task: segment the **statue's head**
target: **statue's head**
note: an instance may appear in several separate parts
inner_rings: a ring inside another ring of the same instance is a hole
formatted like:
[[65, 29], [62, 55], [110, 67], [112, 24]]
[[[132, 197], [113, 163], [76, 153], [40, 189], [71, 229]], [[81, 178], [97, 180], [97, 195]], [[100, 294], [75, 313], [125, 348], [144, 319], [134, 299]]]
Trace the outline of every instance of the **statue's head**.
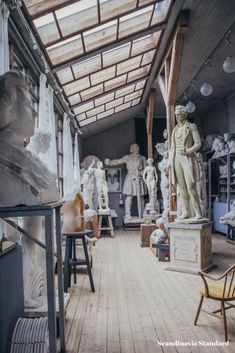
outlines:
[[130, 153], [133, 154], [138, 154], [139, 152], [139, 145], [136, 143], [135, 143], [131, 145], [130, 148]]
[[224, 141], [227, 142], [230, 140], [230, 133], [226, 132], [225, 134], [224, 132], [223, 138], [224, 136]]
[[154, 160], [152, 159], [154, 158], [148, 158], [147, 161], [148, 166], [149, 165], [153, 165]]
[[163, 138], [166, 140], [168, 138], [168, 134], [167, 129], [164, 129], [163, 134]]
[[222, 139], [218, 138], [220, 137], [215, 137], [213, 141], [212, 148], [213, 151], [218, 151], [220, 143], [222, 142]]
[[20, 136], [26, 137], [31, 137], [34, 133], [34, 120], [31, 106], [31, 102], [29, 94], [29, 84], [26, 76], [22, 72], [16, 71], [9, 71], [4, 74], [0, 76], [0, 128], [2, 131], [7, 128], [10, 128], [11, 131]]
[[175, 108], [175, 114], [177, 122], [184, 122], [182, 121], [186, 120], [188, 112], [185, 106], [179, 105], [178, 104]]
[[98, 169], [102, 169], [103, 168], [103, 164], [100, 160], [98, 163], [97, 161], [97, 167]]
[[[51, 133], [47, 130], [45, 130], [41, 128], [37, 128], [35, 131], [35, 134], [31, 137], [30, 142], [31, 144], [31, 142], [35, 143], [38, 147], [38, 149], [40, 152], [41, 153], [46, 153], [48, 150], [50, 146], [51, 138]], [[27, 147], [28, 149], [28, 146]]]

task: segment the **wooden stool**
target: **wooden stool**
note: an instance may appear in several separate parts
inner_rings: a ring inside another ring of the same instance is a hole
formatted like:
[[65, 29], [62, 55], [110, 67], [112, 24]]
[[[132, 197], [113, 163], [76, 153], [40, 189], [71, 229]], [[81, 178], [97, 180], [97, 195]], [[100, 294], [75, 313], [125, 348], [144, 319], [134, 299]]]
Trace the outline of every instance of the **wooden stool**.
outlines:
[[[109, 230], [112, 238], [113, 236], [114, 238], [114, 232], [112, 220], [111, 215], [111, 213], [106, 213], [98, 212], [99, 223], [98, 234], [98, 238], [102, 237], [101, 236], [101, 232], [104, 230]], [[102, 227], [103, 218], [104, 219], [106, 219], [107, 225]]]
[[[76, 283], [76, 266], [81, 265], [86, 265], [89, 277], [90, 284], [92, 292], [95, 292], [95, 289], [91, 270], [91, 266], [88, 253], [87, 246], [86, 236], [90, 237], [93, 236], [93, 230], [86, 230], [78, 232], [71, 232], [62, 234], [66, 237], [65, 257], [64, 266], [64, 292], [67, 292], [69, 287], [71, 286], [71, 266], [74, 271], [74, 283]], [[76, 257], [76, 239], [81, 239], [84, 251], [85, 259], [80, 259]]]
[[[155, 243], [157, 244], [152, 244], [153, 249], [154, 248], [157, 248], [158, 250], [158, 260], [159, 262], [168, 261], [170, 260], [170, 254], [169, 256], [170, 248], [170, 244], [166, 243]], [[167, 260], [166, 261], [166, 256], [169, 259]]]

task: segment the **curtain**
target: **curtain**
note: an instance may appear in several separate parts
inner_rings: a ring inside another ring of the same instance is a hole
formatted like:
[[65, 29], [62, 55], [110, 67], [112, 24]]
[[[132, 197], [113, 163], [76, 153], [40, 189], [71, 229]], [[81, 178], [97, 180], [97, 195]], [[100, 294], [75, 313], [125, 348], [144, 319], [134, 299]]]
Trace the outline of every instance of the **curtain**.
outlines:
[[81, 188], [80, 171], [80, 161], [79, 156], [78, 139], [78, 133], [76, 133], [75, 136], [74, 153], [74, 176], [75, 186], [77, 186], [80, 190]]
[[8, 32], [8, 23], [9, 11], [7, 6], [6, 3], [1, 0], [0, 1], [0, 75], [4, 74], [5, 72], [9, 70], [9, 51]]
[[72, 140], [70, 126], [70, 120], [67, 115], [68, 114], [64, 113], [63, 126], [63, 179], [64, 195], [68, 195], [68, 194], [72, 193], [74, 186], [74, 178], [73, 159], [73, 155]]
[[40, 156], [50, 171], [57, 175], [57, 161], [56, 140], [55, 117], [54, 107], [54, 103], [53, 90], [49, 84], [47, 88], [47, 79], [45, 75], [41, 73], [40, 78], [40, 89], [39, 112], [39, 127], [45, 130], [50, 131], [51, 135], [51, 141], [49, 150], [44, 154]]

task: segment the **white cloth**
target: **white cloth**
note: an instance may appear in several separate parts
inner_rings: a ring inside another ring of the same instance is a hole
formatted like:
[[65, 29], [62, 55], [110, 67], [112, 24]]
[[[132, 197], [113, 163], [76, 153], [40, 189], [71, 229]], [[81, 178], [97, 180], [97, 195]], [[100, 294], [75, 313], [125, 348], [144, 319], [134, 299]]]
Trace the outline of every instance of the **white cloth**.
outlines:
[[0, 1], [0, 75], [4, 74], [5, 72], [9, 70], [9, 50], [8, 31], [8, 23], [9, 11], [7, 6], [5, 2], [1, 0]]
[[74, 153], [74, 181], [76, 186], [80, 189], [81, 189], [81, 184], [80, 167], [79, 151], [78, 144], [78, 133], [76, 133], [75, 136]]
[[73, 157], [72, 140], [70, 126], [70, 120], [67, 115], [68, 114], [64, 113], [63, 124], [63, 177], [64, 195], [71, 193], [74, 187], [75, 182], [74, 181]]
[[47, 152], [48, 153], [43, 154], [42, 158], [49, 170], [57, 175], [57, 164], [56, 141], [55, 120], [54, 103], [53, 90], [51, 86], [46, 84], [47, 79], [45, 75], [41, 73], [40, 78], [40, 90], [39, 113], [39, 128], [47, 130], [51, 133], [51, 140], [50, 147]]

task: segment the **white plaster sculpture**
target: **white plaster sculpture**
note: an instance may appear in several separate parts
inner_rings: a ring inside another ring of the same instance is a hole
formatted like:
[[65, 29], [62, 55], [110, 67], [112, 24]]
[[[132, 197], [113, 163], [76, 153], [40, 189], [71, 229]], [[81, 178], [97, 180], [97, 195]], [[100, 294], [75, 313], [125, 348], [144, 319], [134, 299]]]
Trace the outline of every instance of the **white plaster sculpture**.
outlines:
[[197, 182], [197, 190], [199, 197], [200, 204], [202, 215], [203, 217], [207, 217], [207, 201], [206, 182], [206, 163], [204, 163], [202, 154], [198, 152], [196, 154], [199, 167], [199, 179]]
[[215, 152], [214, 153], [212, 156], [212, 159], [220, 157], [219, 156], [219, 146], [222, 141], [221, 138], [217, 137], [215, 137], [213, 141], [212, 148], [211, 150]]
[[229, 153], [234, 153], [235, 151], [235, 141], [233, 138], [229, 143]]
[[83, 191], [83, 196], [85, 204], [86, 205], [88, 205], [89, 209], [93, 210], [94, 208], [93, 200], [95, 183], [94, 172], [93, 166], [94, 164], [94, 160], [90, 166], [89, 166], [87, 170], [84, 171], [81, 182], [82, 187]]
[[163, 222], [164, 224], [168, 223], [168, 219], [169, 201], [169, 155], [168, 151], [165, 151], [163, 154], [163, 158], [159, 164], [158, 165], [158, 169], [160, 170], [161, 174], [161, 180], [160, 184], [163, 201], [163, 209], [162, 216]]
[[145, 157], [141, 156], [139, 153], [139, 145], [135, 143], [130, 146], [130, 154], [126, 155], [119, 159], [112, 160], [108, 159], [105, 159], [105, 164], [109, 166], [116, 166], [121, 164], [125, 164], [127, 169], [127, 175], [125, 179], [123, 190], [123, 194], [126, 195], [125, 204], [125, 219], [127, 220], [132, 218], [131, 211], [133, 196], [137, 196], [138, 216], [140, 218], [142, 218], [142, 214], [144, 207], [144, 196], [146, 193], [146, 188], [142, 177], [142, 173], [146, 165], [146, 161]]
[[[172, 184], [178, 186], [182, 204], [182, 215], [176, 220], [181, 221], [190, 218], [191, 222], [198, 221], [203, 218], [200, 206], [199, 198], [196, 187], [196, 183], [200, 178], [199, 168], [196, 153], [201, 147], [201, 142], [199, 133], [196, 125], [187, 121], [187, 109], [183, 106], [176, 106], [175, 109], [177, 124], [172, 133], [171, 146], [169, 161], [171, 168]], [[195, 216], [191, 219], [190, 209], [190, 200]]]
[[229, 144], [231, 140], [231, 136], [230, 133], [226, 132], [225, 134], [224, 132], [223, 139], [224, 137], [225, 150], [226, 154], [229, 153]]
[[0, 202], [1, 206], [13, 206], [21, 204], [30, 205], [34, 205], [51, 202], [58, 200], [58, 192], [55, 180], [53, 180], [47, 168], [38, 157], [26, 151], [24, 147], [24, 140], [34, 135], [34, 121], [29, 93], [29, 87], [26, 79], [21, 73], [14, 71], [9, 71], [0, 77], [0, 142], [1, 146], [0, 153], [0, 166], [1, 170], [0, 177], [0, 183], [5, 187], [0, 189]]
[[105, 174], [105, 170], [103, 168], [103, 164], [100, 160], [97, 164], [97, 168], [94, 169], [94, 171], [96, 182], [96, 186], [97, 190], [98, 198], [99, 211], [102, 211], [104, 205], [104, 209], [108, 211], [110, 210], [108, 206], [109, 201], [108, 196], [108, 188]]
[[143, 173], [143, 179], [146, 184], [148, 192], [149, 198], [149, 202], [150, 203], [146, 204], [146, 209], [150, 211], [150, 214], [156, 214], [157, 191], [157, 184], [158, 178], [157, 174], [156, 169], [153, 165], [154, 160], [152, 158], [148, 158], [147, 161], [147, 165], [144, 170]]
[[225, 143], [222, 141], [218, 144], [218, 157], [222, 157], [222, 156], [226, 155]]
[[220, 217], [220, 223], [224, 224], [229, 225], [232, 227], [235, 227], [235, 200], [234, 200], [231, 206], [231, 211], [230, 211], [224, 215], [225, 216]]
[[28, 150], [37, 156], [40, 154], [45, 154], [48, 150], [50, 146], [51, 138], [51, 133], [48, 131], [44, 130], [40, 128], [37, 128], [35, 131], [34, 135], [30, 138], [30, 141], [26, 148], [26, 150]]

